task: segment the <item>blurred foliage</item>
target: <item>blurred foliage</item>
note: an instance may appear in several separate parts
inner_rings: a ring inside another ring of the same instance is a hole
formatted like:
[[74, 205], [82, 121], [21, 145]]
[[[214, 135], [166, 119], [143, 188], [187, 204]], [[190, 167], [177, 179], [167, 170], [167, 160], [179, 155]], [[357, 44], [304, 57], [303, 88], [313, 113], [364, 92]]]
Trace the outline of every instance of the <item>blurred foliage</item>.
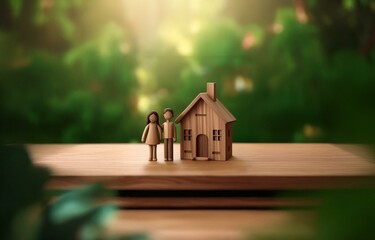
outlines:
[[318, 193], [320, 201], [320, 205], [315, 212], [301, 210], [292, 212], [289, 219], [285, 222], [267, 231], [258, 232], [253, 236], [249, 236], [249, 239], [263, 240], [267, 239], [278, 240], [311, 240], [315, 239], [328, 240], [344, 240], [357, 239], [362, 240], [373, 239], [375, 236], [375, 224], [373, 220], [375, 212], [375, 189], [371, 188], [364, 188], [360, 189], [350, 189], [332, 190]]
[[141, 234], [125, 236], [111, 236], [105, 231], [104, 227], [110, 223], [116, 209], [113, 205], [100, 203], [100, 197], [108, 197], [113, 194], [98, 184], [91, 185], [84, 188], [69, 191], [57, 197], [46, 191], [44, 187], [50, 175], [48, 169], [33, 166], [25, 148], [21, 146], [10, 145], [8, 146], [0, 146], [0, 236], [1, 239], [23, 240], [44, 239], [85, 239], [144, 240], [149, 238]]
[[[131, 48], [132, 41], [122, 22], [116, 18], [110, 10], [100, 16], [96, 16], [96, 8], [92, 8], [93, 1], [9, 1], [4, 5], [6, 11], [22, 13], [3, 17], [0, 32], [0, 60], [1, 64], [0, 73], [1, 118], [0, 123], [2, 135], [1, 142], [109, 142], [128, 141], [138, 136], [133, 130], [137, 124], [136, 113], [133, 109], [134, 90], [137, 85], [132, 73], [135, 65], [135, 57], [133, 53], [125, 54], [118, 50], [121, 46]], [[84, 16], [80, 16], [80, 9], [84, 9]], [[104, 4], [100, 1], [96, 1], [98, 5]]]
[[[1, 146], [0, 151], [1, 163], [0, 170], [1, 171], [0, 178], [1, 203], [0, 206], [0, 235], [2, 239], [22, 239], [22, 237], [30, 239], [34, 239], [37, 234], [41, 219], [34, 216], [42, 214], [43, 191], [43, 187], [49, 176], [49, 172], [45, 169], [33, 167], [25, 149], [20, 147], [7, 147]], [[17, 236], [18, 232], [18, 229], [21, 225], [24, 230], [25, 236]]]
[[0, 118], [1, 142], [129, 142], [138, 141], [148, 111], [153, 109], [161, 112], [164, 107], [173, 107], [177, 116], [199, 92], [205, 91], [205, 82], [217, 81], [218, 97], [238, 119], [234, 126], [234, 142], [373, 142], [375, 114], [372, 93], [375, 88], [375, 4], [373, 0], [284, 0], [194, 1], [150, 0], [134, 1], [129, 0], [110, 2], [99, 0], [88, 1], [22, 0], [6, 0], [1, 3], [0, 28]]

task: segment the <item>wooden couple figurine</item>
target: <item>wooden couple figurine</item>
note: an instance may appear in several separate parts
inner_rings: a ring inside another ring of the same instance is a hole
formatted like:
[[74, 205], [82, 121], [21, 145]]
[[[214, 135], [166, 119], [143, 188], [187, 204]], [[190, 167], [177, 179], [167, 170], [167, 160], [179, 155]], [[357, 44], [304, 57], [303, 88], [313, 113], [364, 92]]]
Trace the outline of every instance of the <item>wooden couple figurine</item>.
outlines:
[[157, 161], [157, 146], [160, 142], [162, 137], [162, 128], [163, 126], [164, 132], [163, 136], [164, 140], [164, 157], [165, 161], [173, 161], [173, 142], [176, 142], [176, 128], [173, 122], [169, 121], [173, 118], [173, 110], [170, 108], [165, 108], [163, 114], [164, 118], [167, 121], [163, 123], [162, 127], [159, 124], [159, 117], [157, 112], [155, 111], [150, 112], [147, 117], [147, 121], [146, 126], [143, 132], [141, 140], [144, 143], [148, 144], [150, 148], [149, 161]]
[[141, 140], [144, 143], [148, 144], [149, 146], [150, 151], [149, 156], [149, 161], [157, 161], [157, 145], [160, 144], [161, 137], [162, 133], [162, 129], [160, 125], [159, 124], [159, 116], [157, 112], [153, 111], [148, 114], [146, 126], [143, 132], [143, 134]]

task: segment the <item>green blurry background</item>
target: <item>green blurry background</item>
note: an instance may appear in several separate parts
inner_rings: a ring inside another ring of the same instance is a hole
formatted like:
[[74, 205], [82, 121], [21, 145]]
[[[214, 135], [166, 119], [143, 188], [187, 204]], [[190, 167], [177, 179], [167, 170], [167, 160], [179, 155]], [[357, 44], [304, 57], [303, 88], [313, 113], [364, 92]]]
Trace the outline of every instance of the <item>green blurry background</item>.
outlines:
[[0, 117], [1, 143], [61, 142], [66, 143], [93, 142], [139, 142], [148, 111], [155, 109], [160, 112], [165, 107], [173, 107], [177, 116], [199, 92], [205, 91], [205, 84], [209, 81], [217, 82], [218, 97], [237, 118], [233, 133], [235, 142], [373, 142], [375, 131], [375, 95], [375, 0], [235, 0], [122, 0], [2, 0], [0, 10]]

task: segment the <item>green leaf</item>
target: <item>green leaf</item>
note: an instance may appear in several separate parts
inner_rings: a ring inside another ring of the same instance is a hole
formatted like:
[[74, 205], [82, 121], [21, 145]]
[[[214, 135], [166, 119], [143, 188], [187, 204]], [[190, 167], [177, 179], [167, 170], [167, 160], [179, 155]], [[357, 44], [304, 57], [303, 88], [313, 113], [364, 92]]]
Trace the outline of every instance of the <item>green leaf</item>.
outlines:
[[13, 16], [18, 17], [22, 9], [23, 4], [23, 0], [7, 0], [11, 3], [10, 4], [12, 11]]

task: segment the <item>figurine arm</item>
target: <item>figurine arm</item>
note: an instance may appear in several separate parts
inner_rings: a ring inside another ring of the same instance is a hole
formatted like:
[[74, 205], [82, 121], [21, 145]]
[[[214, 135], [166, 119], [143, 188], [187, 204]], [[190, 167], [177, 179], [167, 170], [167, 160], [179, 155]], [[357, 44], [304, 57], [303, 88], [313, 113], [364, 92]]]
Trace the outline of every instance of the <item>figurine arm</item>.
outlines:
[[149, 125], [147, 125], [144, 130], [142, 136], [141, 141], [143, 144], [146, 140], [147, 134], [148, 136]]
[[162, 127], [159, 125], [157, 125], [159, 133], [160, 138], [159, 138], [161, 141], [162, 137]]

